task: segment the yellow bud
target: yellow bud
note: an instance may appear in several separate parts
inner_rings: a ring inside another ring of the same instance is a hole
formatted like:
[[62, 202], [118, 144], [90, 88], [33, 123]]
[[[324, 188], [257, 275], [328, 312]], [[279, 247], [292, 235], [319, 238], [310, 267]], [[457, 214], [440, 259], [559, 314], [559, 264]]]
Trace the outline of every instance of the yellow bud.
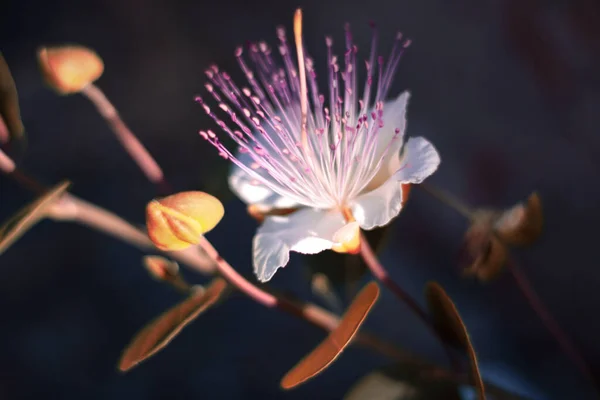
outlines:
[[360, 244], [361, 246], [360, 237], [360, 228], [358, 222], [352, 222], [347, 224], [341, 228], [335, 233], [333, 238], [336, 243], [331, 249], [339, 253], [343, 253], [358, 254], [360, 251]]
[[222, 218], [224, 214], [223, 204], [216, 198], [206, 193], [197, 191], [189, 191], [176, 194], [160, 199], [151, 201], [147, 206], [146, 214], [148, 234], [155, 245], [162, 250], [181, 250], [198, 243], [201, 236], [214, 228]]
[[86, 86], [97, 80], [103, 74], [104, 66], [102, 59], [92, 50], [82, 46], [74, 46], [66, 46], [51, 48], [41, 48], [38, 52], [38, 62], [43, 75], [48, 85], [59, 93], [65, 95], [79, 92]]

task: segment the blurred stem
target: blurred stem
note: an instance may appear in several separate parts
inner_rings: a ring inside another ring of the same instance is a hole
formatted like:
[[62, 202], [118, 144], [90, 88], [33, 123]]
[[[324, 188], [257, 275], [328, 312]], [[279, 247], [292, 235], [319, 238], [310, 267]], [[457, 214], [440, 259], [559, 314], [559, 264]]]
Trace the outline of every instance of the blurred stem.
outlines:
[[81, 93], [89, 99], [96, 107], [99, 112], [104, 118], [123, 147], [151, 182], [157, 186], [162, 194], [167, 194], [172, 192], [170, 186], [165, 179], [162, 169], [139, 140], [127, 126], [120, 117], [116, 109], [100, 89], [92, 83], [84, 88]]
[[417, 186], [432, 196], [451, 208], [455, 210], [463, 216], [471, 221], [473, 213], [471, 209], [460, 200], [449, 193], [430, 185], [425, 183], [422, 183]]
[[553, 336], [569, 359], [573, 362], [583, 375], [593, 384], [597, 392], [599, 389], [593, 375], [590, 370], [585, 360], [550, 312], [531, 285], [528, 279], [512, 259], [508, 258], [507, 267], [515, 280], [518, 287], [529, 303], [531, 307], [541, 320], [546, 328]]

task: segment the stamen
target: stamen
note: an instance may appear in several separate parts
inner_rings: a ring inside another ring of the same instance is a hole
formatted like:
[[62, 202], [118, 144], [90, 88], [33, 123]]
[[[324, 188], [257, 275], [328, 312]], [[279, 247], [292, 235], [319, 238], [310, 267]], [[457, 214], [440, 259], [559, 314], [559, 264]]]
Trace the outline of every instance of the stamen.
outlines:
[[294, 16], [294, 32], [297, 51], [300, 86], [301, 121], [301, 140], [302, 146], [305, 152], [308, 152], [307, 123], [307, 111], [308, 107], [307, 102], [307, 87], [304, 52], [302, 41], [302, 9], [297, 9]]

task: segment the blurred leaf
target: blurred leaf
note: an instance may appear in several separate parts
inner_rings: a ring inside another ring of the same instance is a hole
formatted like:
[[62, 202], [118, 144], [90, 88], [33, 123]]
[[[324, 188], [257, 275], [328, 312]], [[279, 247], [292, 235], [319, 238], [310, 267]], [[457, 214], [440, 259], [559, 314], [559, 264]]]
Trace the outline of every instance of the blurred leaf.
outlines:
[[2, 54], [0, 52], [0, 113], [8, 129], [10, 135], [13, 140], [24, 138], [25, 130], [20, 115], [20, 111], [16, 86], [9, 68]]
[[24, 207], [17, 213], [11, 217], [0, 227], [0, 255], [15, 242], [25, 233], [40, 220], [46, 217], [46, 212], [51, 205], [67, 190], [70, 185], [69, 181], [64, 181], [49, 190], [33, 202]]
[[429, 282], [426, 286], [425, 292], [428, 306], [434, 325], [442, 338], [449, 343], [458, 347], [466, 353], [467, 353], [470, 359], [473, 382], [478, 391], [479, 399], [485, 399], [485, 391], [478, 365], [476, 354], [471, 342], [468, 332], [454, 304], [441, 286], [435, 282]]
[[281, 379], [281, 387], [285, 389], [290, 389], [317, 375], [327, 367], [338, 357], [355, 335], [378, 298], [380, 290], [378, 286], [374, 281], [365, 286], [353, 301], [342, 318], [339, 324], [328, 336], [323, 342], [304, 358]]
[[200, 290], [192, 294], [182, 302], [162, 314], [150, 323], [138, 333], [124, 351], [119, 362], [119, 369], [122, 371], [127, 371], [146, 359], [155, 354], [163, 348], [178, 335], [181, 330], [217, 301], [227, 286], [226, 281], [221, 278], [215, 278], [205, 291]]
[[423, 373], [418, 366], [402, 364], [396, 364], [372, 372], [357, 381], [344, 397], [343, 400], [460, 400], [461, 398], [458, 389], [458, 385], [451, 381], [434, 378]]

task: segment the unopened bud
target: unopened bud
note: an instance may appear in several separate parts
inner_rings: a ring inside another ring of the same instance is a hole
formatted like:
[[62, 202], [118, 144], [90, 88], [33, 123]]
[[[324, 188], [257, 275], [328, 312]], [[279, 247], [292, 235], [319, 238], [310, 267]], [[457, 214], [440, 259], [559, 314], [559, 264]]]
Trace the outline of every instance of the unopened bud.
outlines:
[[482, 210], [477, 210], [475, 214], [474, 222], [465, 235], [465, 249], [468, 260], [466, 268], [464, 270], [464, 274], [470, 276], [475, 276], [480, 280], [486, 282], [492, 280], [502, 272], [507, 260], [508, 252], [505, 244], [498, 239], [493, 230], [494, 221], [496, 221], [497, 215], [494, 211]]
[[496, 221], [494, 227], [498, 236], [507, 244], [515, 246], [523, 246], [530, 245], [535, 242], [542, 233], [543, 225], [543, 215], [541, 201], [538, 194], [535, 191], [528, 199], [527, 204], [519, 204], [504, 212]]
[[59, 93], [65, 95], [80, 92], [83, 88], [97, 80], [103, 74], [104, 66], [102, 59], [92, 50], [82, 46], [73, 45], [50, 48], [41, 48], [38, 52], [38, 62], [42, 73], [48, 85]]
[[339, 253], [343, 253], [358, 254], [360, 251], [361, 242], [360, 233], [360, 228], [358, 222], [352, 222], [347, 224], [341, 228], [334, 234], [333, 239], [336, 243], [331, 249]]
[[149, 237], [160, 250], [181, 250], [198, 243], [202, 235], [213, 229], [223, 217], [224, 211], [222, 203], [215, 197], [206, 193], [197, 191], [183, 192], [160, 199], [151, 201], [147, 206], [146, 213], [146, 220]]
[[150, 275], [155, 279], [161, 281], [172, 281], [176, 279], [179, 275], [179, 267], [177, 263], [160, 256], [144, 256], [143, 263]]

